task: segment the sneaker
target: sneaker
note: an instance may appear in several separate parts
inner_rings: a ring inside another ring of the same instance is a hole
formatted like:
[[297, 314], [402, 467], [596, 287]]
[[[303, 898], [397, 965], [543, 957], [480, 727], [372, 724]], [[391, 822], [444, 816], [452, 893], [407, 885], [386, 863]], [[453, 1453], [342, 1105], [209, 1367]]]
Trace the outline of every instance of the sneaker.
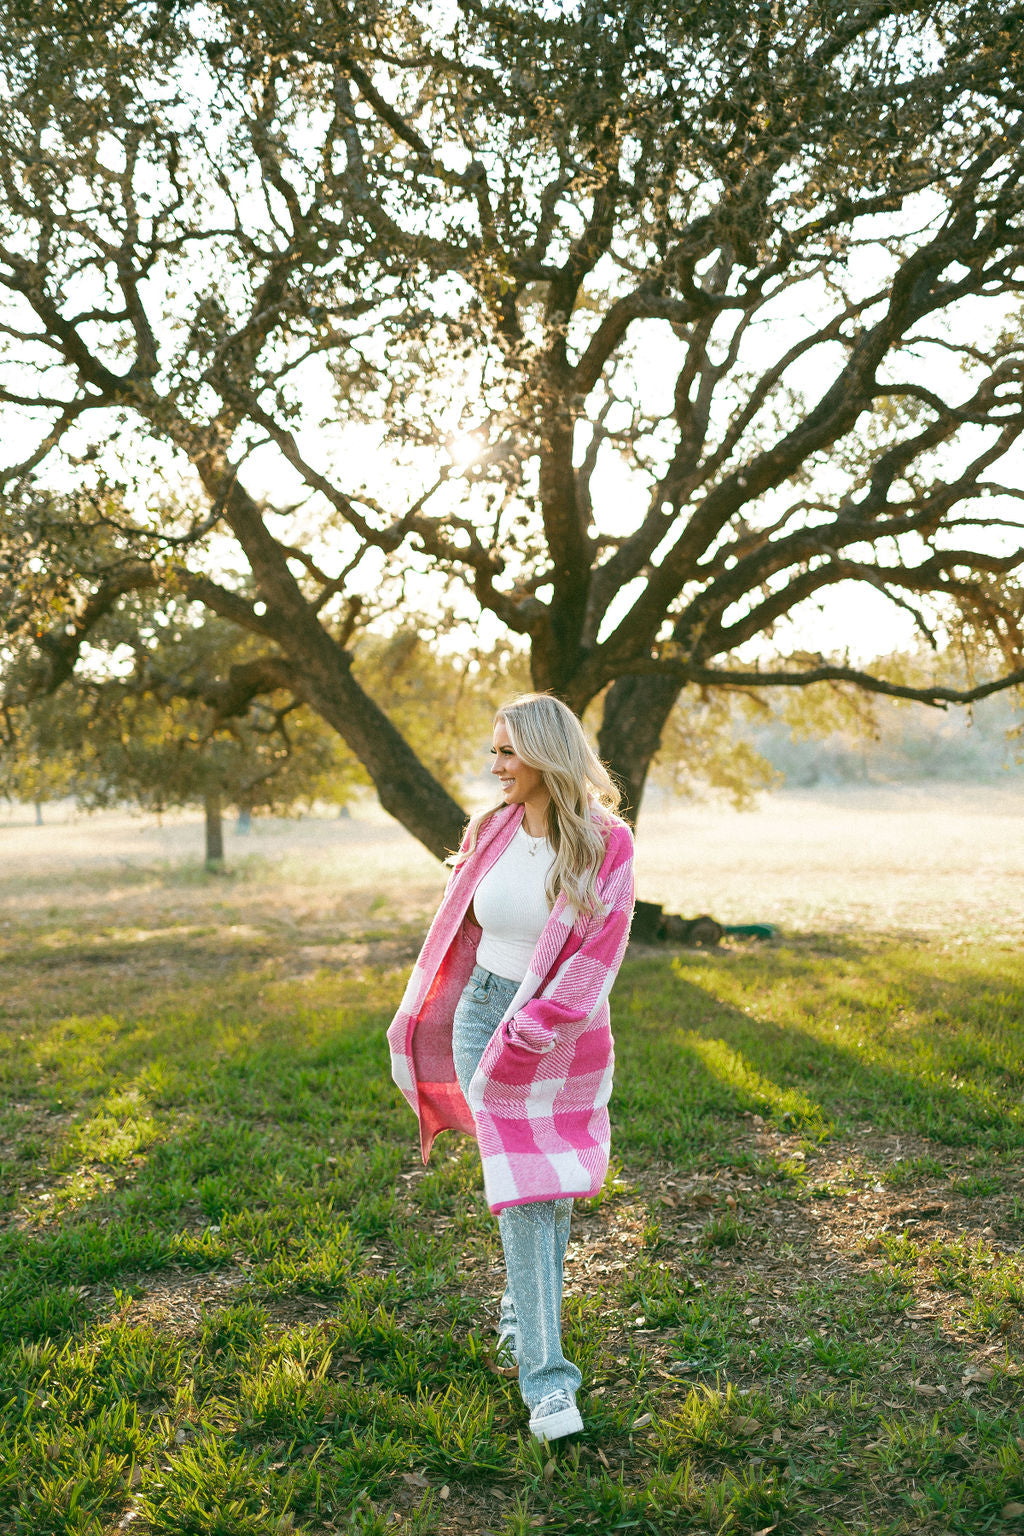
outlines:
[[540, 1441], [551, 1441], [583, 1431], [583, 1421], [573, 1398], [568, 1392], [559, 1390], [547, 1395], [531, 1411], [529, 1426], [533, 1435]]

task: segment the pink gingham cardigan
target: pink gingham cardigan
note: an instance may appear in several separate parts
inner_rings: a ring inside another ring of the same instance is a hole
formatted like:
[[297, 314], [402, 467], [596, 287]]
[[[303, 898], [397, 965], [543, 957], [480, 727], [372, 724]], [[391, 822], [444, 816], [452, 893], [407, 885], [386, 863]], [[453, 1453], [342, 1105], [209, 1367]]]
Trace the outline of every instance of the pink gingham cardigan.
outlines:
[[453, 872], [388, 1034], [394, 1079], [418, 1117], [424, 1163], [439, 1131], [454, 1127], [477, 1136], [482, 1161], [486, 1198], [492, 1213], [513, 1205], [598, 1193], [605, 1179], [610, 1149], [609, 1102], [614, 1060], [607, 998], [625, 950], [633, 908], [633, 839], [627, 824], [609, 815], [605, 826], [606, 852], [596, 882], [604, 913], [575, 918], [560, 893], [533, 954], [529, 970], [485, 1050], [465, 1100], [457, 1082], [452, 1054], [452, 1027], [456, 1005], [475, 964], [481, 929], [467, 917], [476, 885], [509, 844], [523, 818], [521, 805], [500, 808], [481, 826], [475, 852]]

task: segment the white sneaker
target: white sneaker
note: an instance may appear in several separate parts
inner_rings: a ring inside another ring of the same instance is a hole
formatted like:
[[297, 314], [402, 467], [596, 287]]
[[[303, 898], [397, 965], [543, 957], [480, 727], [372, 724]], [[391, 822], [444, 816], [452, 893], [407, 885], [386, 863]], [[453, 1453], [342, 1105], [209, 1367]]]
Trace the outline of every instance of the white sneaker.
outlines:
[[568, 1392], [560, 1390], [547, 1395], [531, 1411], [529, 1426], [534, 1437], [541, 1441], [551, 1441], [583, 1431], [583, 1420], [573, 1398]]

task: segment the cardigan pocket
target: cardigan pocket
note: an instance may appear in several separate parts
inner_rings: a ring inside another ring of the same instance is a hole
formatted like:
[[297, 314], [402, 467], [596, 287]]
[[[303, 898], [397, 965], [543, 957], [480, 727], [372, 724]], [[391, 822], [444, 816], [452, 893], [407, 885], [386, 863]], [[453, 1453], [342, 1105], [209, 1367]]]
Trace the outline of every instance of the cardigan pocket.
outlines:
[[547, 1054], [557, 1046], [559, 1038], [558, 1032], [520, 1014], [515, 1014], [502, 1025], [501, 1031], [504, 1048], [514, 1052], [521, 1052], [528, 1058]]

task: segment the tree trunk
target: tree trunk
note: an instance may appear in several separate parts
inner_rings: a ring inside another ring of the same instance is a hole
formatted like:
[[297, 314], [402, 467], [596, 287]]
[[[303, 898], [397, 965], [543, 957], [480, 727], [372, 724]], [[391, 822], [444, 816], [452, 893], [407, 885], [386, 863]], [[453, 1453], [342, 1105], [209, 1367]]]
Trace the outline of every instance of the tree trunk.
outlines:
[[44, 825], [43, 818], [43, 809], [41, 801], [34, 801], [35, 815], [35, 825], [40, 826]]
[[[624, 677], [615, 682], [606, 694], [598, 744], [599, 754], [608, 767], [623, 795], [619, 811], [630, 823], [635, 825], [651, 760], [658, 748], [664, 725], [680, 691], [678, 682], [658, 677]], [[631, 936], [637, 942], [654, 943], [663, 937], [663, 911], [661, 905], [637, 899]]]
[[613, 775], [623, 796], [620, 812], [630, 823], [635, 824], [650, 763], [660, 743], [662, 731], [681, 688], [675, 680], [651, 676], [619, 678], [610, 688], [605, 698], [602, 722], [598, 737], [599, 754]]
[[467, 815], [433, 776], [393, 724], [351, 673], [351, 655], [327, 632], [290, 571], [282, 547], [265, 526], [261, 510], [218, 456], [203, 452], [192, 459], [212, 499], [223, 498], [226, 518], [246, 555], [275, 630], [274, 639], [302, 672], [302, 697], [342, 738], [370, 775], [383, 808], [440, 860], [459, 845]]
[[323, 650], [336, 653], [311, 657], [307, 650], [301, 657], [309, 669], [303, 690], [313, 707], [342, 737], [370, 775], [382, 807], [440, 860], [459, 845], [468, 815], [433, 776], [400, 733], [353, 677], [342, 652], [325, 634]]
[[244, 804], [239, 806], [235, 830], [237, 835], [243, 836], [247, 835], [251, 832], [252, 816], [251, 806]]
[[207, 870], [218, 871], [223, 867], [224, 857], [222, 806], [219, 791], [210, 791], [204, 798], [206, 857]]

